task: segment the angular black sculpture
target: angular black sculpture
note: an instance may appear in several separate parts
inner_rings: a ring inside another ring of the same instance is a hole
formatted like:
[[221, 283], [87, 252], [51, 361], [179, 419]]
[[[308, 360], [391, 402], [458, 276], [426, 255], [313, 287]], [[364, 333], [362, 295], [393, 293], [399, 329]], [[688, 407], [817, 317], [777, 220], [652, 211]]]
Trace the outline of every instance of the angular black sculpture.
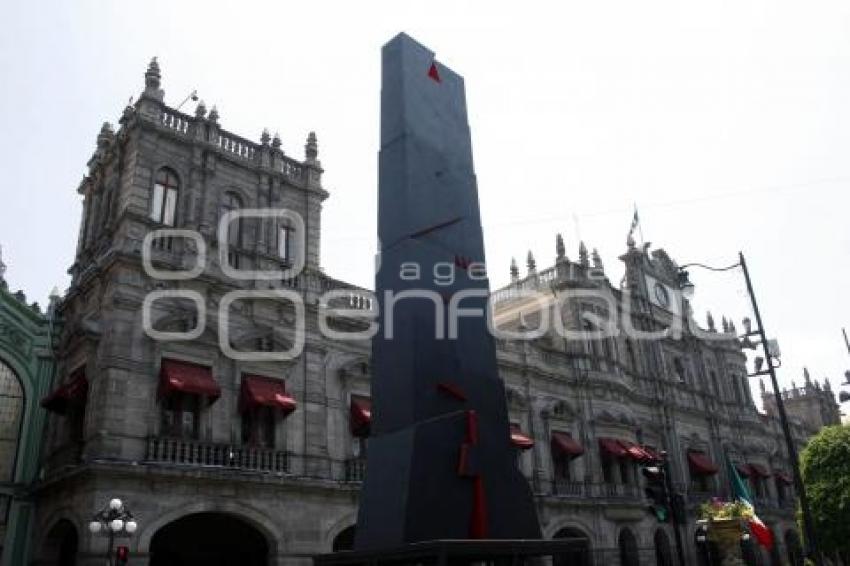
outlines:
[[[373, 342], [372, 406], [374, 419], [368, 449], [366, 477], [361, 494], [355, 549], [365, 550], [389, 549], [416, 542], [440, 539], [539, 539], [541, 534], [529, 485], [517, 468], [515, 451], [511, 444], [503, 383], [498, 376], [495, 348], [484, 314], [489, 283], [483, 271], [484, 248], [462, 77], [436, 61], [432, 52], [402, 33], [383, 47], [379, 176], [379, 229], [381, 261], [375, 284], [383, 322]], [[480, 309], [480, 315], [458, 318], [456, 337], [449, 336], [452, 298], [464, 290], [479, 290], [478, 295], [458, 302], [461, 309]]]

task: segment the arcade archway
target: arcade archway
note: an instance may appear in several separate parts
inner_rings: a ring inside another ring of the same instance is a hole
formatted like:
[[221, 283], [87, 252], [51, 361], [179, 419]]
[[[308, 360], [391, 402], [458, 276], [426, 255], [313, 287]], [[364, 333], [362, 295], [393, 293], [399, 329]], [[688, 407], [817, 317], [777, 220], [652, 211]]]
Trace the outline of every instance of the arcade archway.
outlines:
[[269, 545], [264, 535], [252, 525], [232, 515], [206, 512], [187, 515], [164, 526], [155, 533], [150, 544], [150, 566], [228, 566], [234, 564], [245, 566], [267, 566], [269, 562]]
[[654, 546], [656, 562], [656, 566], [673, 566], [674, 563], [668, 535], [662, 529], [658, 529], [655, 533], [654, 538]]
[[66, 519], [61, 519], [52, 526], [47, 533], [40, 551], [40, 563], [49, 564], [60, 566], [75, 566], [77, 562], [77, 557], [79, 541], [77, 530], [71, 521]]
[[589, 566], [592, 564], [591, 547], [590, 540], [587, 534], [577, 528], [569, 527], [565, 527], [556, 532], [553, 538], [556, 539], [562, 538], [577, 539], [576, 551], [572, 551], [568, 554], [557, 557], [553, 560], [553, 566]]

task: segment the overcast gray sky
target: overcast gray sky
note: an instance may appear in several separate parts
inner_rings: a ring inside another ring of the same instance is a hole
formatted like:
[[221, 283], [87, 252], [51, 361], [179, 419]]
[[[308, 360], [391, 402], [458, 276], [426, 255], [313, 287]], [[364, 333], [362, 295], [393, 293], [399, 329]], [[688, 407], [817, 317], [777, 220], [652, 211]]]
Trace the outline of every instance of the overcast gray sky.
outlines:
[[[801, 381], [803, 364], [819, 379], [829, 375], [836, 387], [850, 364], [840, 327], [850, 325], [850, 233], [847, 220], [850, 198], [850, 5], [846, 2], [510, 2], [104, 2], [52, 2], [4, 2], [0, 44], [0, 110], [2, 114], [0, 236], [9, 283], [43, 304], [52, 285], [66, 288], [78, 230], [80, 198], [75, 192], [102, 121], [116, 122], [129, 97], [140, 93], [148, 59], [159, 56], [167, 104], [178, 105], [194, 87], [208, 106], [217, 103], [224, 128], [257, 141], [264, 126], [281, 133], [285, 152], [301, 158], [307, 131], [316, 129], [329, 197], [323, 215], [323, 267], [335, 277], [371, 287], [376, 235], [376, 173], [378, 142], [380, 46], [402, 29], [437, 52], [437, 58], [465, 77], [492, 286], [506, 284], [511, 255], [521, 262], [531, 248], [541, 268], [553, 263], [555, 232], [563, 232], [570, 257], [576, 257], [579, 237], [599, 250], [614, 281], [623, 273], [618, 262], [636, 201], [645, 239], [667, 249], [676, 262], [734, 263], [739, 249], [747, 255], [769, 333], [779, 338], [783, 351], [782, 382]], [[740, 320], [747, 312], [741, 273], [693, 272], [697, 308]]]

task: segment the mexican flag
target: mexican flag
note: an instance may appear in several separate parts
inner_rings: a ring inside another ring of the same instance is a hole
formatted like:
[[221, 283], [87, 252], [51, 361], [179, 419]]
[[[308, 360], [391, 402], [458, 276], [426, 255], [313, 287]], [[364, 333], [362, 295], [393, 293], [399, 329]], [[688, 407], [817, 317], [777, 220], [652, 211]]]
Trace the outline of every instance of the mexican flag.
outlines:
[[752, 534], [760, 545], [768, 549], [772, 548], [773, 542], [773, 535], [769, 528], [765, 525], [757, 515], [750, 495], [746, 485], [727, 456], [726, 459], [727, 469], [732, 488], [733, 496], [747, 506], [752, 511], [752, 516], [748, 521], [748, 525]]

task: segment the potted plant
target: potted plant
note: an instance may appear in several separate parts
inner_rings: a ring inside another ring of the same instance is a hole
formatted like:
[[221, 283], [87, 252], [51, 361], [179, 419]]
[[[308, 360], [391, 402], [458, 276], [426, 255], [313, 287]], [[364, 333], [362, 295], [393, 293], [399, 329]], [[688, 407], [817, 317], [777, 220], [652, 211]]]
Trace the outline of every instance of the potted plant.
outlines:
[[723, 564], [738, 564], [740, 559], [740, 542], [747, 532], [745, 522], [753, 517], [751, 508], [741, 501], [726, 502], [714, 497], [712, 500], [701, 505], [699, 509], [700, 522], [705, 525], [709, 541], [716, 543], [724, 558]]

